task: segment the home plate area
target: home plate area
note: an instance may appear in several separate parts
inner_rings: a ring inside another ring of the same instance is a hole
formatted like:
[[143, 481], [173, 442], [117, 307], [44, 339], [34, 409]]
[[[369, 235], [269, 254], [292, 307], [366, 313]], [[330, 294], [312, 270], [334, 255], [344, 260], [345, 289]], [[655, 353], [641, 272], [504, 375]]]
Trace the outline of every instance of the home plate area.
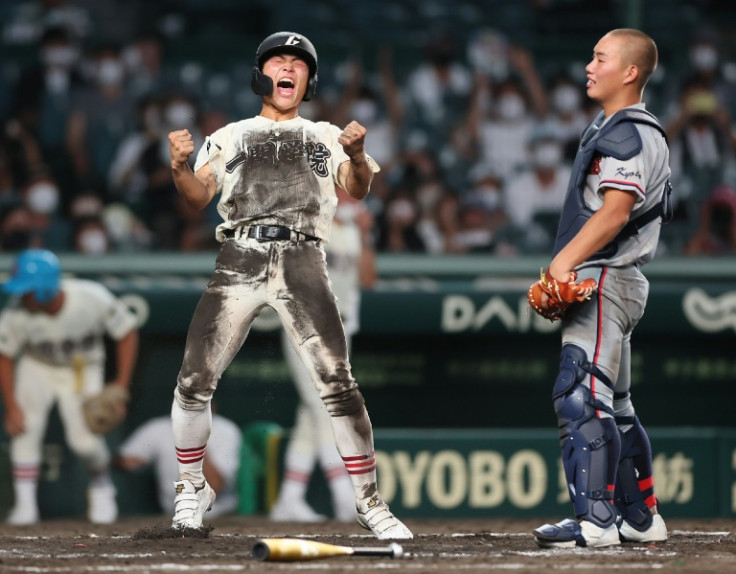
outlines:
[[[74, 573], [239, 572], [243, 571], [266, 572], [301, 571], [339, 573], [390, 571], [421, 573], [512, 571], [522, 573], [572, 570], [576, 572], [621, 572], [654, 570], [698, 574], [736, 572], [736, 519], [667, 519], [670, 536], [668, 542], [654, 545], [625, 544], [604, 549], [542, 549], [537, 546], [531, 533], [535, 527], [560, 518], [469, 520], [405, 520], [416, 536], [413, 540], [399, 541], [400, 551], [388, 541], [379, 541], [355, 524], [332, 521], [317, 524], [275, 523], [261, 517], [222, 517], [206, 523], [201, 531], [172, 534], [167, 517], [127, 517], [114, 525], [94, 526], [81, 520], [51, 520], [29, 527], [0, 526], [0, 573]], [[267, 558], [253, 550], [262, 540], [284, 538], [306, 541], [307, 556], [280, 558], [277, 552]], [[354, 554], [326, 555], [311, 550], [330, 546], [357, 550]], [[359, 555], [361, 549], [392, 548], [374, 555]]]

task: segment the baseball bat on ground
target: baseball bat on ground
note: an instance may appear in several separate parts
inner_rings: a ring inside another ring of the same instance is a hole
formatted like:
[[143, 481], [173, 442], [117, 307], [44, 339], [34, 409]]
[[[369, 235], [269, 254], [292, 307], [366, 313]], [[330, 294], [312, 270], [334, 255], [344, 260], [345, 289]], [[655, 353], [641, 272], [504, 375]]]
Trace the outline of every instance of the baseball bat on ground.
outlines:
[[393, 543], [385, 547], [369, 547], [357, 548], [330, 544], [307, 540], [290, 538], [274, 538], [270, 539], [260, 539], [253, 545], [252, 554], [255, 559], [261, 561], [293, 561], [308, 560], [340, 556], [381, 556], [393, 558], [400, 558], [403, 554], [403, 549], [399, 544]]

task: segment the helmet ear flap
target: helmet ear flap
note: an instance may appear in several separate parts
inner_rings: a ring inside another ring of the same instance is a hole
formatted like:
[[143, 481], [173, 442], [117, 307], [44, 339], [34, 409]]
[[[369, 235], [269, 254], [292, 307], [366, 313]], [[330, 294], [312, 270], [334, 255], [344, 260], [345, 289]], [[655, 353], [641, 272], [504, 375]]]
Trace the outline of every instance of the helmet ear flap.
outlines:
[[308, 101], [314, 96], [316, 92], [317, 83], [318, 79], [316, 71], [308, 80], [307, 88], [303, 97], [301, 101]]
[[263, 96], [270, 96], [273, 91], [273, 80], [268, 76], [260, 71], [260, 70], [257, 64], [253, 66], [251, 81], [251, 86], [252, 90], [256, 95]]

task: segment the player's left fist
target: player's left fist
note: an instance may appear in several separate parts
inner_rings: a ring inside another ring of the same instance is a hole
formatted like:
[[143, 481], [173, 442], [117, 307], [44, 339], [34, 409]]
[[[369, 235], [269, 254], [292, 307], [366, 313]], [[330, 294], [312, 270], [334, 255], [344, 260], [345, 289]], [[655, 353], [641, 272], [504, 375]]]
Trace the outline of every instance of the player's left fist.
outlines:
[[342, 146], [346, 154], [350, 157], [364, 153], [364, 144], [366, 132], [366, 129], [356, 121], [351, 121], [344, 129], [337, 140]]

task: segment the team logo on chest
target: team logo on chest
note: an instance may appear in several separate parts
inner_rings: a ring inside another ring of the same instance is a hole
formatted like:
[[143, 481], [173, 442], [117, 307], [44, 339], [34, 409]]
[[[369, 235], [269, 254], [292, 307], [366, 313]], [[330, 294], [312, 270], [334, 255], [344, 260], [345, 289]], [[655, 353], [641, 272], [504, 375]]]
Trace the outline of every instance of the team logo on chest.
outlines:
[[313, 172], [320, 177], [327, 177], [329, 173], [326, 163], [331, 156], [329, 149], [322, 142], [304, 142], [300, 140], [289, 140], [281, 142], [270, 141], [258, 144], [250, 144], [247, 152], [242, 152], [226, 163], [225, 168], [228, 173], [232, 173], [236, 168], [245, 163], [247, 167], [265, 163], [274, 165], [282, 163], [287, 165], [297, 163], [306, 157]]

